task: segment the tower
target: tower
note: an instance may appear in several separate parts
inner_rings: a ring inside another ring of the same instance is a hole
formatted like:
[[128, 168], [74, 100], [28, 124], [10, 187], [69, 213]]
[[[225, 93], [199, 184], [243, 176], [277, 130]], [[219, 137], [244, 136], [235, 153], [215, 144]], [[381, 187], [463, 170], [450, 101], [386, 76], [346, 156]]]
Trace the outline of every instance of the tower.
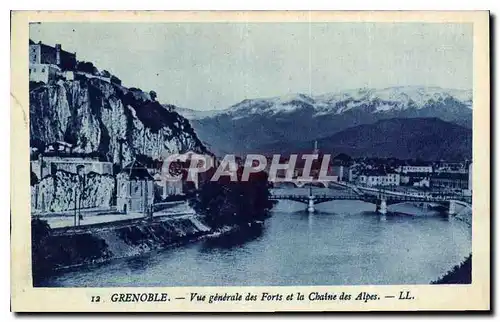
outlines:
[[318, 145], [317, 140], [315, 140], [314, 145], [313, 153], [314, 155], [318, 155], [319, 153]]
[[55, 45], [56, 55], [56, 65], [60, 66], [61, 64], [61, 44], [57, 44]]

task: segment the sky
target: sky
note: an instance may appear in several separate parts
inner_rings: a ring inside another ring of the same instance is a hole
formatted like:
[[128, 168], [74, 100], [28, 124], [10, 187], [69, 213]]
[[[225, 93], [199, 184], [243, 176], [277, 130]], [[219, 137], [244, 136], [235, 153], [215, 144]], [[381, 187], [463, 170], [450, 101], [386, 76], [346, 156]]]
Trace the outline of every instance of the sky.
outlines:
[[363, 87], [374, 88], [414, 85], [472, 90], [473, 48], [472, 24], [402, 23], [43, 23], [30, 25], [30, 39], [52, 45], [61, 44], [64, 51], [76, 52], [78, 61], [91, 61], [100, 70], [106, 69], [121, 79], [125, 86], [157, 91], [160, 102], [198, 110], [224, 109], [247, 98], [263, 98], [301, 93], [309, 95], [318, 95]]

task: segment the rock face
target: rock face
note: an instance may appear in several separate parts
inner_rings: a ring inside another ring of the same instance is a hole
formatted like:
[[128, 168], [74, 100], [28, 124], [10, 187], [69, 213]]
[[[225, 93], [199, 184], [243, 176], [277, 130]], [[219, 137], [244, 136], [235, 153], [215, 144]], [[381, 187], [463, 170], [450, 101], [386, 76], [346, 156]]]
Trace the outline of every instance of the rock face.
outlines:
[[95, 173], [90, 173], [85, 176], [83, 182], [79, 184], [77, 175], [75, 174], [63, 171], [58, 171], [54, 174], [45, 177], [31, 188], [32, 197], [31, 198], [32, 208], [44, 214], [52, 212], [67, 211], [75, 208], [75, 195], [78, 200], [81, 194], [80, 208], [111, 207], [113, 199], [115, 186], [113, 177], [109, 175], [102, 175]]
[[[66, 80], [51, 81], [47, 84], [30, 82], [30, 145], [32, 152], [43, 152], [46, 145], [60, 140], [72, 144], [72, 151], [67, 155], [60, 156], [91, 158], [97, 162], [104, 161], [119, 164], [121, 160], [124, 165], [139, 157], [147, 161], [159, 160], [169, 153], [182, 153], [190, 151], [201, 153], [207, 152], [187, 120], [174, 111], [174, 106], [163, 106], [148, 94], [134, 88], [129, 89], [117, 84], [97, 78], [88, 78], [84, 75], [76, 75], [75, 80]], [[75, 190], [79, 193], [76, 174], [63, 171], [58, 171], [48, 176], [32, 181], [32, 209], [36, 212], [52, 212], [72, 210], [75, 206]], [[108, 207], [114, 204], [115, 181], [112, 175], [102, 175], [92, 172], [87, 174], [83, 191], [81, 208]]]
[[140, 90], [132, 88], [128, 89], [124, 87], [98, 79], [89, 79], [81, 74], [72, 81], [61, 80], [47, 84], [32, 83], [30, 90], [30, 146], [41, 151], [45, 145], [57, 141], [63, 141], [73, 144], [73, 152], [98, 156], [107, 161], [118, 163], [120, 158], [120, 142], [123, 141], [123, 161], [128, 162], [138, 155], [144, 155], [156, 160], [166, 153], [173, 153], [191, 151], [202, 153], [206, 151], [187, 120], [175, 112], [171, 106], [164, 107]]

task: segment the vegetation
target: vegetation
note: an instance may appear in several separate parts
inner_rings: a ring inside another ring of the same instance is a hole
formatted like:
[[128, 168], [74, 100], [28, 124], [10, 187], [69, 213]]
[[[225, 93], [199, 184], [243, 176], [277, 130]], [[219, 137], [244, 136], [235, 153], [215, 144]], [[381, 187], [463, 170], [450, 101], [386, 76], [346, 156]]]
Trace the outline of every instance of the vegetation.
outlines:
[[443, 276], [437, 280], [430, 283], [432, 284], [471, 284], [472, 280], [472, 254], [470, 254], [463, 262], [455, 266]]
[[50, 269], [50, 264], [47, 260], [44, 251], [43, 247], [45, 239], [49, 236], [50, 228], [47, 222], [34, 217], [31, 221], [31, 240], [32, 262], [32, 268], [37, 270], [32, 273], [35, 275], [40, 272], [44, 272]]
[[98, 70], [91, 62], [79, 61], [76, 65], [76, 71], [87, 73], [93, 75], [98, 75]]
[[100, 73], [100, 76], [108, 78], [112, 77], [111, 76], [110, 72], [106, 70], [102, 70]]
[[[196, 197], [191, 200], [191, 204], [198, 213], [204, 215], [206, 222], [214, 228], [226, 226], [239, 226], [265, 219], [268, 215], [268, 210], [272, 207], [272, 203], [269, 199], [268, 180], [268, 173], [262, 172], [251, 174], [248, 181], [241, 181], [241, 176], [244, 168], [240, 168], [237, 174], [239, 180], [232, 182], [228, 176], [223, 176], [217, 181], [208, 181], [202, 184], [199, 192]], [[211, 178], [213, 173], [209, 173], [209, 178]]]
[[149, 93], [150, 97], [152, 101], [156, 101], [157, 99], [157, 93], [155, 91], [151, 90]]
[[[171, 132], [171, 137], [179, 136], [183, 133], [191, 135], [196, 142], [196, 145], [201, 148], [201, 153], [209, 153], [207, 151], [195, 133], [194, 130], [188, 120], [181, 116], [172, 109], [163, 107], [158, 101], [154, 100], [139, 88], [130, 88], [128, 89], [116, 87], [118, 96], [122, 101], [124, 106], [130, 105], [135, 111], [136, 116], [144, 125], [146, 127], [150, 129], [152, 133], [157, 133], [164, 128], [169, 128]], [[155, 99], [156, 99], [156, 93], [152, 91]], [[132, 122], [132, 117], [129, 117], [129, 122]], [[125, 113], [130, 113], [126, 108]]]
[[29, 81], [29, 91], [31, 92], [43, 87], [46, 84], [43, 82]]
[[110, 81], [112, 82], [110, 83], [114, 83], [120, 85], [121, 85], [122, 81], [117, 77], [113, 75], [111, 75]]

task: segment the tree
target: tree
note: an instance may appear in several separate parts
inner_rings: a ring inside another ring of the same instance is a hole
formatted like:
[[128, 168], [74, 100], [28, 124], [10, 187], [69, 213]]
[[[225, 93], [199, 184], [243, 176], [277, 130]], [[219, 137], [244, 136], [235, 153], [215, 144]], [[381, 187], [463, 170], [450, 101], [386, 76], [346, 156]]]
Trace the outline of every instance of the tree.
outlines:
[[31, 219], [31, 243], [32, 261], [33, 273], [34, 277], [40, 273], [43, 273], [50, 270], [51, 265], [50, 261], [47, 257], [47, 254], [45, 250], [46, 240], [50, 233], [50, 227], [47, 222], [47, 221], [36, 218]]
[[100, 74], [102, 77], [110, 78], [111, 76], [111, 74], [106, 70], [102, 70]]
[[92, 62], [79, 61], [76, 65], [76, 70], [82, 72], [94, 75], [98, 74], [98, 69], [94, 66]]
[[223, 176], [217, 181], [208, 181], [203, 184], [196, 198], [192, 200], [193, 207], [200, 213], [204, 215], [206, 220], [212, 227], [216, 228], [228, 225], [230, 226], [235, 225], [241, 226], [245, 224], [265, 219], [268, 215], [268, 210], [272, 207], [272, 203], [269, 199], [269, 187], [267, 173], [264, 172], [254, 173], [250, 176], [248, 181], [241, 181], [241, 176], [244, 169], [241, 167], [238, 171], [238, 181], [232, 182], [228, 176]]
[[337, 155], [333, 158], [334, 163], [338, 163], [340, 164], [347, 165], [352, 163], [352, 158], [348, 155], [344, 153], [341, 153]]
[[149, 93], [150, 97], [152, 101], [156, 101], [157, 97], [157, 93], [155, 91], [151, 90]]
[[110, 82], [118, 85], [121, 85], [121, 80], [117, 77], [113, 75], [111, 75]]

